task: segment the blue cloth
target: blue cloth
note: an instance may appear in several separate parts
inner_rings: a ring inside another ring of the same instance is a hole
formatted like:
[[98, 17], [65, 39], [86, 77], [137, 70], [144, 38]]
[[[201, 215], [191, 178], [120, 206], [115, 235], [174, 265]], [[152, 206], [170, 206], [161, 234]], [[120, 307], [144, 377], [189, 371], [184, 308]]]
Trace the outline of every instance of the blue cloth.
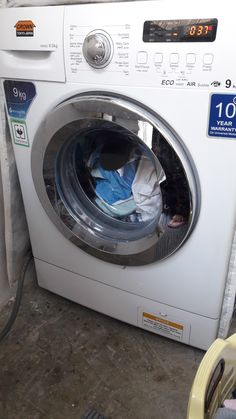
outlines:
[[97, 196], [104, 200], [106, 202], [111, 205], [118, 201], [128, 199], [132, 194], [132, 185], [135, 175], [137, 167], [137, 160], [129, 161], [123, 168], [123, 172], [121, 176], [118, 171], [109, 171], [102, 168], [99, 159], [101, 148], [101, 146], [93, 152], [88, 165], [92, 168], [91, 174], [96, 180], [96, 185], [95, 189]]
[[121, 218], [128, 215], [133, 213], [136, 209], [136, 205], [134, 200], [132, 198], [122, 201], [118, 201], [114, 204], [110, 205], [103, 200], [97, 197], [95, 200], [96, 204], [106, 213], [114, 217]]

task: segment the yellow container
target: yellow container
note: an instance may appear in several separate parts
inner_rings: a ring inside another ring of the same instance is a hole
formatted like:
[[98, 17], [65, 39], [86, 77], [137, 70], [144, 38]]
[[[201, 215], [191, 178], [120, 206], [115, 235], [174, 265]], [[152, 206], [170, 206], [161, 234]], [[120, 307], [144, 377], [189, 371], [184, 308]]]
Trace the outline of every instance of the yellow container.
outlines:
[[[189, 400], [188, 407], [187, 419], [213, 419], [217, 410], [223, 403], [225, 399], [231, 398], [232, 392], [236, 387], [236, 333], [226, 340], [216, 339], [215, 341], [208, 350], [202, 360], [195, 377], [192, 387]], [[235, 412], [235, 419], [236, 417], [236, 410]]]

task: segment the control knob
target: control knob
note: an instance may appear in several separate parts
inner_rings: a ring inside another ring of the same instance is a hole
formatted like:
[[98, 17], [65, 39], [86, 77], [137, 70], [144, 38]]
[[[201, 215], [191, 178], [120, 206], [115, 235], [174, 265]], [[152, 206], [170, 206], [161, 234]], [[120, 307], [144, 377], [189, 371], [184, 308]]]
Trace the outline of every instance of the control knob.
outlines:
[[106, 32], [100, 31], [93, 31], [87, 35], [84, 41], [83, 46], [83, 54], [85, 58], [89, 65], [95, 68], [103, 68], [108, 65], [112, 58], [113, 50], [113, 46], [112, 41], [110, 37]]

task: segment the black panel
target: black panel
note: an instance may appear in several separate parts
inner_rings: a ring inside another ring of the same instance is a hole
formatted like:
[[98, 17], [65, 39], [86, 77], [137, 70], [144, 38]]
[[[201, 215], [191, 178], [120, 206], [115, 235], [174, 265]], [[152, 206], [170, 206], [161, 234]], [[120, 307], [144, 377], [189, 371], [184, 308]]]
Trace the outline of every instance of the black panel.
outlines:
[[159, 20], [145, 21], [144, 25], [143, 34], [143, 41], [146, 42], [213, 42], [216, 37], [217, 26], [218, 22], [217, 19], [186, 19], [182, 20]]

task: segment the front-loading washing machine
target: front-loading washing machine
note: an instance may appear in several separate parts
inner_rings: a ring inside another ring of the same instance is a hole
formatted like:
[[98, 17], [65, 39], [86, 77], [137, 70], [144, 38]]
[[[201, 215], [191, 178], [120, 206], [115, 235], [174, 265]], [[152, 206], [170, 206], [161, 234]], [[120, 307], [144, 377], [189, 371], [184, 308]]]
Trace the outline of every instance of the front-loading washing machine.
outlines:
[[236, 204], [235, 140], [236, 134], [236, 97], [235, 58], [229, 49], [234, 31], [234, 19], [229, 6], [222, 15], [221, 5], [212, 1], [191, 4], [166, 0], [10, 9], [0, 11], [0, 46], [1, 74], [7, 112], [26, 212], [39, 285], [53, 292], [100, 312], [158, 334], [201, 348], [207, 348], [217, 335], [235, 228]]

